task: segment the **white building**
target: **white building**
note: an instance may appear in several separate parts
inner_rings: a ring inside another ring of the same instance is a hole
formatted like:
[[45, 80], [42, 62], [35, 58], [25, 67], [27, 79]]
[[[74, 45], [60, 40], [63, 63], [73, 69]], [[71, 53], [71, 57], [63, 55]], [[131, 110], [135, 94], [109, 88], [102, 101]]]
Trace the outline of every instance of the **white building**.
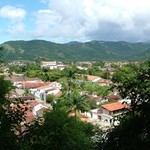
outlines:
[[57, 82], [52, 82], [49, 84], [44, 86], [38, 87], [40, 88], [30, 89], [31, 94], [36, 95], [34, 96], [43, 100], [45, 100], [46, 96], [46, 95], [51, 94], [55, 95], [59, 93], [61, 89], [61, 84]]
[[42, 61], [41, 63], [41, 67], [44, 68], [54, 69], [58, 69], [62, 70], [66, 67], [65, 66], [62, 62], [52, 61]]
[[129, 105], [118, 101], [119, 102], [109, 103], [111, 104], [106, 104], [102, 105], [102, 106], [98, 111], [99, 114], [98, 115], [99, 118], [102, 123], [106, 126], [110, 126], [114, 124], [118, 125], [117, 124], [118, 122], [117, 117], [118, 115], [122, 115], [121, 114], [125, 109], [129, 108]]

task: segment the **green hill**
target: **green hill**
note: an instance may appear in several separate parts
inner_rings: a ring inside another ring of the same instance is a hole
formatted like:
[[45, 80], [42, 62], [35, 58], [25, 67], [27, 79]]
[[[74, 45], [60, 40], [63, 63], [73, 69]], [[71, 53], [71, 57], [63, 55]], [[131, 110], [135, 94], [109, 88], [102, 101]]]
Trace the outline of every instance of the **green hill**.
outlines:
[[0, 45], [4, 47], [3, 55], [4, 59], [5, 60], [9, 61], [14, 60], [31, 60], [35, 59], [42, 58], [49, 60], [58, 60], [62, 61], [73, 60], [81, 61], [90, 60], [130, 60], [144, 59], [148, 58], [147, 54], [148, 54], [150, 47], [150, 43], [130, 43], [122, 41], [117, 42], [99, 41], [93, 41], [82, 43], [74, 41], [75, 42], [71, 42], [64, 44], [60, 44], [42, 40], [32, 40], [30, 41], [9, 41], [2, 44]]

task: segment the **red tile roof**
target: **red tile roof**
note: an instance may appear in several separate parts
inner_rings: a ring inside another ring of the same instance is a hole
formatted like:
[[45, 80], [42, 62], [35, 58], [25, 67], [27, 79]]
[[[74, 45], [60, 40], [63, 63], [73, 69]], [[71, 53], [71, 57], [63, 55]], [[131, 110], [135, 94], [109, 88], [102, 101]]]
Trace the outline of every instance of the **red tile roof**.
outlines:
[[87, 80], [91, 81], [97, 78], [100, 78], [97, 76], [87, 75]]
[[124, 108], [128, 108], [129, 107], [125, 104], [123, 104], [119, 102], [116, 102], [114, 103], [102, 105], [102, 107], [110, 111], [114, 111], [124, 109]]
[[31, 82], [23, 82], [20, 84], [26, 88], [37, 88], [43, 86], [44, 86], [44, 82], [33, 82], [35, 83]]
[[28, 123], [32, 122], [34, 119], [35, 118], [32, 111], [28, 110], [25, 112], [26, 122]]
[[18, 82], [31, 81], [43, 81], [41, 79], [37, 78], [30, 78], [17, 75], [10, 75], [12, 76], [8, 76], [4, 79], [9, 80], [10, 80], [14, 82]]

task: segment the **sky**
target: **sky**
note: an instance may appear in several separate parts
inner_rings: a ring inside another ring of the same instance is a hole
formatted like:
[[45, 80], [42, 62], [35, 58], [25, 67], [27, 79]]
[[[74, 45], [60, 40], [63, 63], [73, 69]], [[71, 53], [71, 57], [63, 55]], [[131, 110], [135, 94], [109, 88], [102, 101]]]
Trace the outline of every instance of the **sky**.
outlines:
[[84, 42], [93, 40], [106, 41], [117, 41], [140, 42], [145, 42], [150, 41], [150, 0], [0, 0], [0, 43], [12, 40], [26, 40], [41, 39], [58, 43], [66, 43], [71, 41], [75, 41]]

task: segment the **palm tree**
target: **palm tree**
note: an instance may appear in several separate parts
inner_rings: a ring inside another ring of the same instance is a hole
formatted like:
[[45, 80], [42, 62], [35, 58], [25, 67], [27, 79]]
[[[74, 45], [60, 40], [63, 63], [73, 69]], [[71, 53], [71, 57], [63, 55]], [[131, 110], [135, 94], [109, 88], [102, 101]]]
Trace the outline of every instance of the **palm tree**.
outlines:
[[79, 91], [76, 90], [70, 93], [66, 93], [66, 94], [63, 99], [62, 102], [67, 108], [68, 113], [69, 112], [71, 112], [75, 113], [75, 116], [78, 116], [79, 112], [88, 112], [90, 111], [90, 107], [87, 99], [87, 96], [83, 95], [81, 95]]

